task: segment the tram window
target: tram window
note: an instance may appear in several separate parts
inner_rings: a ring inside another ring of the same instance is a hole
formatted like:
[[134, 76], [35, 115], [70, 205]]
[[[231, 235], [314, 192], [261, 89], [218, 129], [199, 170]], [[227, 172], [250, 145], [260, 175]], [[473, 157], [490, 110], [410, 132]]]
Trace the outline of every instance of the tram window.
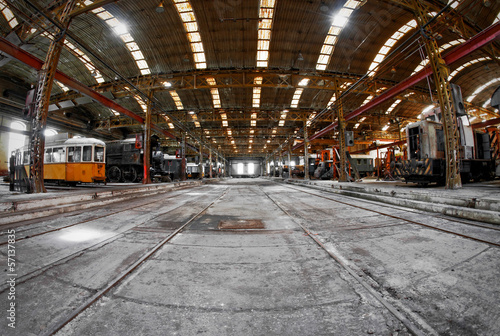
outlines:
[[46, 150], [45, 148], [44, 158], [44, 162], [48, 163], [52, 162], [52, 148], [47, 148]]
[[30, 160], [30, 156], [28, 152], [29, 151], [24, 151], [23, 154], [23, 164], [25, 164], [25, 165], [29, 164]]
[[104, 148], [102, 147], [96, 146], [95, 149], [94, 161], [97, 162], [104, 162]]
[[90, 162], [92, 159], [92, 146], [83, 146], [83, 159], [82, 161], [86, 162]]
[[81, 160], [81, 146], [78, 146], [74, 147], [68, 147], [68, 162], [80, 162]]
[[64, 152], [64, 148], [60, 147], [56, 147], [58, 148], [53, 148], [52, 157], [52, 162], [57, 163], [64, 162], [65, 157]]

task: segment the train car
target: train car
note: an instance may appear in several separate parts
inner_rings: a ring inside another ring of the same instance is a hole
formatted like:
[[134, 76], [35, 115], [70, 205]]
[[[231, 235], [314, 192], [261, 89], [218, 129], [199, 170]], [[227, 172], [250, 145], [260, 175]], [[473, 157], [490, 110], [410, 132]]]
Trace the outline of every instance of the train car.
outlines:
[[186, 166], [186, 177], [190, 179], [198, 179], [203, 177], [203, 173], [204, 172], [200, 171], [200, 167], [199, 164], [195, 163], [187, 163]]
[[352, 154], [350, 160], [351, 164], [355, 166], [359, 173], [360, 177], [362, 177], [371, 176], [374, 172], [374, 158], [370, 157], [369, 155], [353, 154]]
[[[105, 142], [92, 138], [68, 138], [68, 134], [61, 134], [51, 137], [47, 137], [45, 142], [44, 161], [44, 180], [47, 182], [54, 182], [60, 184], [68, 184], [75, 185], [78, 183], [98, 183], [105, 182]], [[15, 151], [15, 162], [17, 168], [23, 167], [27, 177], [29, 173], [30, 154], [27, 145]]]
[[107, 148], [106, 155], [106, 174], [109, 182], [137, 182], [142, 180], [143, 172], [143, 153], [142, 146], [136, 146], [136, 138], [131, 139], [112, 141], [106, 143]]
[[181, 179], [181, 159], [171, 155], [165, 154], [158, 152], [163, 154], [163, 160], [160, 164], [161, 169], [155, 172], [155, 176], [159, 176], [162, 181], [165, 179], [163, 178], [168, 176], [168, 178], [172, 181]]
[[[445, 143], [443, 126], [439, 118], [439, 110], [427, 115], [428, 119], [409, 124], [406, 129], [406, 133], [408, 149], [408, 159], [396, 163], [396, 174], [404, 178], [406, 182], [411, 182], [426, 185], [430, 183], [444, 184], [446, 176]], [[493, 179], [495, 171], [495, 162], [492, 158], [489, 136], [486, 132], [473, 130], [466, 115], [457, 116], [460, 139], [460, 149], [459, 153], [461, 178], [464, 183], [472, 180]]]

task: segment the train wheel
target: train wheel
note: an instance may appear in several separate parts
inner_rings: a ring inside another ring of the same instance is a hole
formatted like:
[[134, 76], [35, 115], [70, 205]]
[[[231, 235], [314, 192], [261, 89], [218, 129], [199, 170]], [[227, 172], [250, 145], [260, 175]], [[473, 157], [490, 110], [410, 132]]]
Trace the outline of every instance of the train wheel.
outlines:
[[138, 176], [136, 169], [133, 167], [128, 167], [123, 169], [123, 178], [125, 181], [126, 182], [134, 182], [137, 180]]
[[119, 167], [115, 166], [111, 166], [107, 171], [107, 174], [106, 174], [109, 181], [109, 182], [114, 183], [120, 182], [122, 177], [122, 173]]

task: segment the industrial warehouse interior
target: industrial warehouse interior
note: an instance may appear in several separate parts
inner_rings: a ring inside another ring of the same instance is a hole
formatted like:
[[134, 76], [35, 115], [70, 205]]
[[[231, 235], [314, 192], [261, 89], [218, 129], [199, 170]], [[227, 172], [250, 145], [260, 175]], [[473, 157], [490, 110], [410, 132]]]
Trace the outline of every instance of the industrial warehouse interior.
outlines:
[[0, 0], [0, 335], [341, 335], [500, 335], [500, 22], [500, 1], [491, 0]]

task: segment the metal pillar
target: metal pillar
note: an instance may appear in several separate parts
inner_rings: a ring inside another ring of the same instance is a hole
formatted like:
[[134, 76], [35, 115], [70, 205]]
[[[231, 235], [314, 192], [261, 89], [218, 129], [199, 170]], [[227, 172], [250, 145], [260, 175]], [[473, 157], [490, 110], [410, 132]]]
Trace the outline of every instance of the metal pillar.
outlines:
[[38, 80], [34, 105], [34, 110], [31, 122], [31, 127], [32, 131], [30, 139], [30, 184], [28, 192], [41, 193], [46, 191], [44, 184], [44, 171], [43, 167], [44, 161], [45, 138], [44, 133], [46, 125], [52, 87], [65, 37], [67, 29], [71, 22], [71, 18], [69, 14], [75, 6], [77, 0], [69, 0], [66, 4], [59, 18], [60, 23], [65, 29], [59, 32], [51, 43], [46, 56], [45, 61], [38, 75]]
[[213, 168], [212, 163], [212, 151], [213, 150], [209, 149], [209, 177], [212, 178], [212, 172]]
[[309, 180], [310, 179], [309, 174], [309, 167], [308, 158], [309, 160], [308, 149], [309, 144], [308, 135], [308, 131], [307, 122], [305, 122], [304, 125], [304, 178], [305, 180]]
[[216, 159], [215, 163], [216, 167], [216, 176], [214, 177], [218, 178], [219, 176], [219, 156], [217, 152], [216, 154]]
[[151, 90], [149, 94], [149, 98], [146, 112], [144, 128], [143, 153], [143, 162], [144, 168], [143, 179], [142, 184], [151, 184], [150, 169], [150, 160], [152, 151], [151, 146], [151, 119], [153, 91]]
[[202, 144], [202, 140], [201, 142], [202, 135], [200, 135], [199, 150], [199, 165], [200, 177], [198, 178], [202, 179], [204, 174], [203, 167], [203, 157]]
[[292, 177], [291, 170], [292, 172], [291, 163], [291, 140], [288, 144], [288, 178], [290, 178]]
[[343, 113], [343, 109], [342, 100], [338, 100], [338, 107], [337, 111], [338, 115], [339, 135], [339, 144], [340, 166], [340, 171], [339, 182], [347, 182], [347, 176], [346, 172], [347, 164], [346, 166], [347, 158], [346, 152], [345, 133], [345, 122]]
[[181, 181], [185, 181], [187, 179], [186, 176], [186, 135], [183, 131], [182, 135], [181, 150]]
[[279, 176], [280, 178], [283, 177], [283, 158], [282, 153], [280, 150], [279, 157], [279, 163], [278, 167], [279, 171]]
[[[432, 33], [425, 28], [421, 28], [421, 31], [425, 45], [426, 50], [433, 73], [434, 80], [440, 105], [445, 139], [446, 163], [446, 189], [457, 189], [462, 187], [460, 175], [460, 164], [459, 160], [460, 152], [460, 141], [457, 123], [456, 111], [454, 111], [451, 99], [451, 88], [448, 80], [449, 70], [445, 61], [440, 54], [438, 45]], [[411, 0], [415, 10], [415, 16], [420, 27], [424, 27], [427, 22], [426, 11], [419, 0]]]

